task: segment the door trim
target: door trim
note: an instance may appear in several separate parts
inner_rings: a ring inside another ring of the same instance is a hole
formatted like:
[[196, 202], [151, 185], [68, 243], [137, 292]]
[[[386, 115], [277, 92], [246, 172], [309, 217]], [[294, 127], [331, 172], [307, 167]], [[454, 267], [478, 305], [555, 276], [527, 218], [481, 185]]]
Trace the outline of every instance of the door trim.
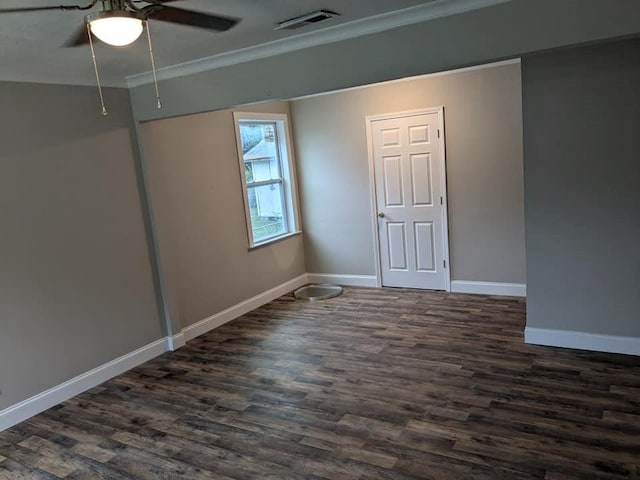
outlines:
[[378, 232], [378, 216], [377, 195], [375, 181], [375, 167], [372, 128], [372, 122], [425, 114], [438, 114], [438, 128], [441, 133], [439, 142], [443, 165], [439, 179], [443, 200], [442, 216], [443, 254], [447, 264], [445, 271], [445, 291], [451, 292], [451, 260], [449, 250], [448, 227], [448, 201], [446, 171], [445, 129], [444, 120], [444, 106], [377, 115], [365, 116], [367, 143], [370, 188], [370, 201], [375, 251], [375, 265], [377, 286], [382, 287], [380, 244]]

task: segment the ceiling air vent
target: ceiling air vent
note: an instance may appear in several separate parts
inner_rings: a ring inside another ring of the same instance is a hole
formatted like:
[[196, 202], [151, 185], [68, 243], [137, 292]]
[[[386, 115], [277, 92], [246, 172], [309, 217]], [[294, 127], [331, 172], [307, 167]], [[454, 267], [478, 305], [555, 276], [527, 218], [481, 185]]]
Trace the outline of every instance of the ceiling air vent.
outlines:
[[290, 30], [299, 28], [326, 20], [330, 19], [330, 18], [339, 16], [339, 14], [331, 11], [323, 10], [320, 10], [280, 22], [275, 26], [275, 30], [286, 29]]

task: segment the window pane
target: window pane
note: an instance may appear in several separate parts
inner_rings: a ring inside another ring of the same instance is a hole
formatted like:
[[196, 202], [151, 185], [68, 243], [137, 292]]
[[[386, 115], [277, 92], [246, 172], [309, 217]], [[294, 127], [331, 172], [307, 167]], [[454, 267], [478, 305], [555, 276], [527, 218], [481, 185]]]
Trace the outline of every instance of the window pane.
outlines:
[[276, 122], [240, 122], [240, 136], [241, 138], [246, 181], [249, 183], [282, 178], [278, 145]]
[[253, 239], [254, 243], [259, 243], [270, 238], [287, 233], [287, 224], [285, 216], [285, 208], [283, 203], [282, 186], [279, 182], [269, 185], [265, 185], [257, 187], [248, 187], [248, 196], [251, 218], [251, 225], [253, 233]]

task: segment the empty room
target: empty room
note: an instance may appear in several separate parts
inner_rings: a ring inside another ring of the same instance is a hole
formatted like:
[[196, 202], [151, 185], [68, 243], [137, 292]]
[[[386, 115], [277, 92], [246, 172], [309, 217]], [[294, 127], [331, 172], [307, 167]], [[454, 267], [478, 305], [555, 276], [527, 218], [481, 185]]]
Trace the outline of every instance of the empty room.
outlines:
[[0, 194], [3, 227], [0, 246], [0, 479], [640, 479], [640, 135], [640, 4], [634, 0], [553, 0], [251, 1], [247, 0], [101, 1], [62, 5], [50, 0], [13, 0], [0, 6], [2, 32]]

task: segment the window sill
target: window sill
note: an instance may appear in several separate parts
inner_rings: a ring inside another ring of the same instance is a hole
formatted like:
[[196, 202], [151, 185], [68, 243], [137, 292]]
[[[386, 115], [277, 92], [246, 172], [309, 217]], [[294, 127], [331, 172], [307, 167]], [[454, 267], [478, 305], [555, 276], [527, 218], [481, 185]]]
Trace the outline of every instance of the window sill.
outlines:
[[265, 247], [283, 240], [285, 240], [302, 234], [302, 231], [297, 231], [295, 232], [287, 233], [287, 234], [269, 239], [265, 241], [255, 244], [250, 245], [248, 249], [250, 251], [256, 250]]

